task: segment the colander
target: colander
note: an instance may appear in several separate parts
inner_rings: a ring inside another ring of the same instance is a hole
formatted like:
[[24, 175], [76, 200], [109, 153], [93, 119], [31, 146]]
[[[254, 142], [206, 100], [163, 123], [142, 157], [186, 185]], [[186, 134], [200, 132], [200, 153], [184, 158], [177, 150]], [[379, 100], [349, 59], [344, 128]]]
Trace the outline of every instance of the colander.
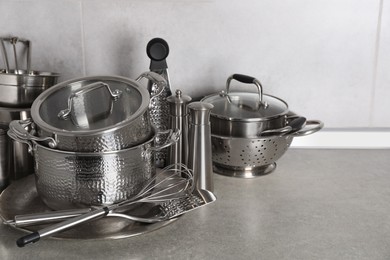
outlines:
[[306, 126], [297, 132], [279, 135], [269, 136], [265, 137], [251, 138], [229, 137], [212, 134], [211, 138], [212, 144], [212, 156], [214, 172], [220, 174], [234, 177], [251, 178], [271, 173], [276, 167], [276, 161], [283, 156], [291, 144], [294, 137], [309, 135], [320, 130], [323, 126], [323, 122], [316, 120], [310, 120], [306, 122]]

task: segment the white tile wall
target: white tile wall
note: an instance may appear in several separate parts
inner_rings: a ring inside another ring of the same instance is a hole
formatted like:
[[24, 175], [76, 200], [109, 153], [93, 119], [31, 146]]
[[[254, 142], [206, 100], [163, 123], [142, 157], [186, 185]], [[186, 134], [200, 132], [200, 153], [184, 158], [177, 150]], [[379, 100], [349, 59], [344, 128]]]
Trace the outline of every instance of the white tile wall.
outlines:
[[[390, 105], [388, 101], [390, 77], [387, 71], [390, 67], [390, 0], [243, 0], [239, 1], [205, 0], [142, 0], [78, 0], [60, 1], [56, 0], [12, 1], [0, 0], [0, 36], [15, 35], [33, 40], [33, 69], [57, 71], [63, 74], [62, 80], [80, 76], [110, 74], [134, 77], [148, 69], [149, 63], [145, 50], [147, 42], [154, 37], [162, 37], [169, 43], [171, 51], [167, 59], [173, 88], [178, 88], [195, 98], [224, 88], [226, 78], [233, 73], [245, 73], [256, 77], [264, 84], [265, 92], [285, 99], [293, 110], [309, 118], [322, 119], [329, 128], [390, 127]], [[382, 23], [379, 38], [377, 33], [380, 10]]]

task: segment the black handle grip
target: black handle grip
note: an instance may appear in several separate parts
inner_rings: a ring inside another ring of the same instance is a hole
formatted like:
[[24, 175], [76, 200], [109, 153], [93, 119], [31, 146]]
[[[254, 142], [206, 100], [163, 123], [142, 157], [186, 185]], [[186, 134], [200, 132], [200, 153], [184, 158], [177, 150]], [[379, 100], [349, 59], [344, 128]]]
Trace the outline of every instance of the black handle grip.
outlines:
[[160, 38], [155, 38], [151, 40], [150, 40], [146, 48], [147, 54], [150, 59], [154, 61], [161, 61], [166, 59], [169, 53], [169, 48], [168, 44], [164, 39]]
[[37, 232], [35, 232], [33, 233], [20, 238], [16, 241], [17, 246], [19, 247], [23, 247], [28, 244], [38, 242], [40, 238], [40, 234]]
[[241, 74], [234, 74], [233, 73], [232, 78], [242, 83], [250, 84], [255, 82], [256, 78], [249, 76]]
[[305, 123], [306, 122], [306, 118], [304, 117], [298, 117], [291, 121], [288, 125], [292, 127], [292, 132], [294, 132], [300, 130]]

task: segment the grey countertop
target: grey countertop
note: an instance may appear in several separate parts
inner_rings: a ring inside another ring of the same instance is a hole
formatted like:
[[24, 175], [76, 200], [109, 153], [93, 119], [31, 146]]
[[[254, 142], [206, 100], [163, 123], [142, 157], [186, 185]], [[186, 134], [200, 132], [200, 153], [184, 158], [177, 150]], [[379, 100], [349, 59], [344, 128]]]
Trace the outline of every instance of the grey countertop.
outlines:
[[24, 233], [4, 225], [0, 225], [0, 259], [371, 259], [390, 259], [390, 150], [334, 150], [290, 149], [278, 162], [278, 168], [271, 174], [253, 179], [240, 179], [215, 175], [215, 193], [218, 199], [215, 203], [195, 211], [190, 212], [171, 224], [147, 234], [118, 240], [71, 240], [43, 239], [37, 243], [19, 249], [14, 242]]

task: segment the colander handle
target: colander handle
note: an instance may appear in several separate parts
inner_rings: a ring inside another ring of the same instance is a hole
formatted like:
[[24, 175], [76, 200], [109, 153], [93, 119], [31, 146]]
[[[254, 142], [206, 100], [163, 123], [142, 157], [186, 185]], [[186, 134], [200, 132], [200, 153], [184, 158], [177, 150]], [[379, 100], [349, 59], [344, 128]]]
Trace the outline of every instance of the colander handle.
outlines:
[[230, 84], [233, 79], [242, 83], [247, 84], [253, 84], [257, 87], [258, 91], [259, 101], [258, 105], [259, 107], [264, 106], [262, 107], [267, 107], [267, 105], [264, 101], [263, 103], [263, 88], [259, 80], [253, 77], [247, 75], [239, 74], [234, 74], [230, 76], [229, 76], [226, 83], [226, 93], [227, 97], [228, 97], [230, 89]]
[[305, 127], [298, 131], [288, 135], [294, 137], [306, 136], [314, 133], [322, 129], [324, 125], [324, 124], [322, 121], [318, 120], [307, 120], [306, 123]]

